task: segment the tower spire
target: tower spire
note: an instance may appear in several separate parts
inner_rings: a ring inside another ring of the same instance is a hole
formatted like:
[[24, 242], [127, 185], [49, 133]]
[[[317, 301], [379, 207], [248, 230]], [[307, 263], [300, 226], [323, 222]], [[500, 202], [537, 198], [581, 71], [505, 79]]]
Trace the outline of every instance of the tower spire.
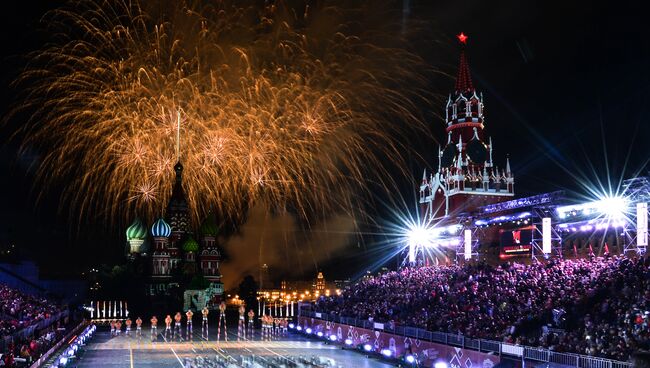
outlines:
[[462, 46], [461, 45], [461, 49], [459, 65], [455, 88], [456, 93], [462, 94], [463, 93], [474, 91], [471, 75], [468, 62], [465, 53], [465, 46], [468, 38], [465, 34], [461, 32], [457, 37]]
[[178, 110], [177, 113], [177, 126], [176, 145], [176, 152], [177, 162], [180, 162], [180, 110]]

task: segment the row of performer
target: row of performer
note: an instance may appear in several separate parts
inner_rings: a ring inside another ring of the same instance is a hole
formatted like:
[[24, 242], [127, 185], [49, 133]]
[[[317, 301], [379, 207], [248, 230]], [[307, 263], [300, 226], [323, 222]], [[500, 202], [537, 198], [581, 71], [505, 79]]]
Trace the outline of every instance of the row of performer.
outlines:
[[[268, 334], [287, 333], [288, 321], [285, 319], [264, 315], [260, 317], [262, 324], [262, 332], [263, 336]], [[177, 312], [172, 319], [171, 315], [166, 315], [164, 322], [165, 323], [164, 338], [171, 337], [171, 339], [182, 338], [182, 323], [183, 317], [181, 312]], [[254, 325], [255, 314], [252, 309], [245, 313], [244, 307], [240, 305], [239, 312], [238, 336], [243, 337], [248, 333], [252, 333]], [[217, 341], [221, 335], [221, 329], [223, 328], [225, 341], [227, 341], [227, 330], [225, 314], [226, 306], [223, 302], [219, 307], [219, 316], [217, 334]], [[202, 317], [202, 337], [208, 339], [208, 317], [210, 312], [208, 308], [204, 307], [201, 311]], [[193, 334], [193, 311], [190, 309], [185, 312], [185, 322], [188, 338]], [[123, 325], [122, 320], [114, 320], [109, 321], [111, 332], [111, 336], [117, 336], [121, 335]], [[151, 333], [151, 337], [154, 341], [158, 334], [158, 319], [155, 315], [150, 319]], [[143, 321], [139, 316], [135, 321], [135, 337], [141, 337]], [[125, 335], [130, 336], [132, 332], [133, 322], [129, 317], [124, 321], [125, 329]]]

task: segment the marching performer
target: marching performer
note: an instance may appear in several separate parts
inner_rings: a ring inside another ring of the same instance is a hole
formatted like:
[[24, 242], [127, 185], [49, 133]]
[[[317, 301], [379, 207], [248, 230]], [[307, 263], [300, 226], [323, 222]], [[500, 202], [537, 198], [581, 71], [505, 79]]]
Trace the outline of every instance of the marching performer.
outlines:
[[193, 328], [192, 321], [193, 313], [191, 309], [188, 309], [186, 313], [187, 323], [187, 334], [186, 332], [187, 339], [191, 339]]
[[201, 312], [202, 314], [202, 334], [207, 341], [208, 338], [208, 319], [209, 309], [205, 305]]
[[132, 322], [130, 318], [126, 318], [128, 319], [125, 322], [126, 327], [126, 331], [125, 335], [128, 336], [130, 336]]
[[248, 313], [248, 326], [250, 333], [249, 331], [249, 336], [252, 336], [253, 334], [254, 324], [254, 320], [255, 314], [253, 310], [251, 308]]
[[245, 313], [245, 309], [242, 303], [238, 309], [239, 314], [238, 329], [238, 338], [244, 338], [245, 340], [246, 334], [246, 330]]
[[142, 322], [141, 318], [139, 316], [136, 320], [136, 337], [141, 338], [142, 336], [141, 328]]
[[178, 336], [179, 342], [182, 338], [182, 333], [181, 324], [182, 316], [180, 312], [177, 312], [174, 318], [175, 322], [173, 335], [174, 337]]
[[152, 341], [155, 341], [157, 337], [157, 323], [158, 321], [156, 316], [154, 315], [151, 319], [150, 321], [151, 325], [151, 337]]
[[288, 332], [288, 319], [287, 321], [286, 319], [281, 321], [282, 331], [283, 335], [286, 335]]
[[121, 320], [117, 320], [116, 325], [116, 335], [119, 336], [121, 332], [122, 323]]
[[281, 320], [279, 318], [275, 318], [273, 319], [274, 327], [274, 335], [278, 335], [280, 331], [280, 326]]
[[111, 332], [111, 336], [115, 336], [116, 334], [115, 327], [116, 329], [116, 324], [114, 320], [111, 320], [110, 323]]
[[167, 315], [165, 319], [166, 328], [165, 329], [165, 338], [168, 338], [168, 332], [170, 336], [172, 332], [171, 327], [172, 319], [170, 315]]
[[225, 302], [221, 302], [219, 306], [220, 313], [218, 325], [217, 338], [217, 342], [219, 341], [221, 328], [222, 323], [223, 323], [224, 329], [224, 338], [226, 342], [228, 339], [227, 333], [226, 320], [225, 316], [226, 306]]

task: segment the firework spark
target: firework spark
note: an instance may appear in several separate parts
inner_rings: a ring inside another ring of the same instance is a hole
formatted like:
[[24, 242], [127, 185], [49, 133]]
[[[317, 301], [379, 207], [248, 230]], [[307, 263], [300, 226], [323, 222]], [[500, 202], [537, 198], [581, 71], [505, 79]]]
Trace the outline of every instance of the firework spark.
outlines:
[[386, 185], [390, 180], [381, 161], [386, 157], [398, 166], [409, 151], [408, 134], [429, 132], [423, 120], [413, 113], [426, 96], [427, 69], [418, 55], [393, 45], [406, 44], [387, 17], [377, 19], [377, 8], [371, 1], [367, 8], [348, 9], [325, 2], [312, 8], [272, 2], [260, 7], [259, 2], [219, 1], [209, 6], [173, 0], [150, 5], [136, 0], [78, 0], [44, 17], [56, 38], [48, 46], [29, 55], [30, 63], [15, 84], [26, 94], [14, 112], [31, 114], [22, 131], [26, 146], [36, 146], [46, 153], [40, 167], [40, 178], [45, 185], [56, 179], [70, 183], [63, 199], [74, 207], [77, 216], [102, 215], [116, 220], [135, 215], [157, 217], [171, 192], [176, 151], [177, 120], [180, 115], [180, 158], [185, 167], [184, 186], [195, 220], [214, 209], [227, 218], [237, 220], [256, 202], [274, 209], [294, 211], [303, 218], [337, 212], [355, 213], [369, 180]]

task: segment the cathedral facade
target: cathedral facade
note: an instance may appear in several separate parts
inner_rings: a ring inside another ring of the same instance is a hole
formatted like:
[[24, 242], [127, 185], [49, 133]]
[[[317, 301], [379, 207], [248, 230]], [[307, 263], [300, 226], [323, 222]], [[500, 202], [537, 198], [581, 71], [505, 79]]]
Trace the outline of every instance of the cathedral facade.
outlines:
[[[153, 297], [167, 294], [172, 287], [178, 286], [187, 292], [191, 289], [194, 294], [198, 292], [205, 297], [204, 303], [210, 306], [216, 306], [223, 298], [223, 286], [219, 269], [221, 254], [217, 241], [219, 229], [216, 217], [211, 213], [203, 222], [196, 233], [192, 229], [188, 203], [185, 197], [182, 183], [183, 167], [179, 161], [174, 167], [176, 177], [171, 197], [167, 207], [166, 215], [155, 220], [149, 228], [139, 217], [126, 229], [129, 259], [144, 258], [147, 265], [147, 294]], [[196, 276], [203, 279], [201, 290], [196, 290], [197, 286], [187, 280], [196, 280]]]

